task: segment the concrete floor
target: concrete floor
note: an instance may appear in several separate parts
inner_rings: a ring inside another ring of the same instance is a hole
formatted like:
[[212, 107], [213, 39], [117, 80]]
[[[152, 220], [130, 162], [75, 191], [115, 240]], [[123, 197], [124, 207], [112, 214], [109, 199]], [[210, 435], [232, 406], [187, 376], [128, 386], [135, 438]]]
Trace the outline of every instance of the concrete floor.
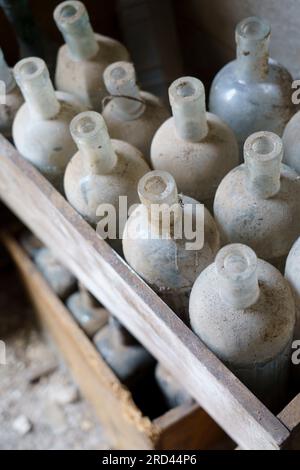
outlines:
[[35, 322], [34, 314], [23, 292], [21, 284], [13, 267], [5, 263], [0, 272], [0, 340], [5, 342], [6, 348], [6, 365], [0, 365], [0, 449], [109, 449], [103, 430], [88, 403], [82, 398], [67, 369], [61, 361], [54, 348], [42, 335]]

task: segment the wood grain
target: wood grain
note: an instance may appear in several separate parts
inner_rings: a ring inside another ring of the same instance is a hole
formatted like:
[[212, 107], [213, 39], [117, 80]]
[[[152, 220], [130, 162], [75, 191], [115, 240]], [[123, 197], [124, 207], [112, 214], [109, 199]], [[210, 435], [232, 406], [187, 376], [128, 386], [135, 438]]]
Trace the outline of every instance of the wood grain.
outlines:
[[10, 143], [0, 135], [0, 162], [1, 166], [0, 187], [1, 198], [18, 216], [56, 255], [109, 311], [113, 313], [124, 325], [178, 380], [210, 415], [243, 449], [280, 449], [289, 437], [289, 431], [205, 346], [156, 295], [95, 232], [33, 167], [21, 157]]

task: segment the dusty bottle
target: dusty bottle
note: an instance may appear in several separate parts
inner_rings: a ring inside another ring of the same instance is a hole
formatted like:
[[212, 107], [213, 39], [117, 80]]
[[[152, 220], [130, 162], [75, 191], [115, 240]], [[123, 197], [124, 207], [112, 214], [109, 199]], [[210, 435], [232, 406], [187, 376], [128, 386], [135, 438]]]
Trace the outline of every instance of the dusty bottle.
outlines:
[[151, 161], [154, 169], [167, 171], [175, 178], [179, 191], [188, 196], [192, 197], [211, 208], [216, 189], [224, 176], [238, 164], [238, 148], [233, 132], [218, 116], [206, 112], [205, 105], [205, 92], [203, 84], [197, 79], [192, 77], [182, 77], [175, 81], [169, 88], [169, 95], [173, 116], [162, 124], [154, 136], [151, 148]]
[[235, 34], [237, 46], [237, 58], [219, 71], [214, 80], [210, 91], [209, 104], [210, 111], [221, 117], [234, 131], [239, 144], [241, 162], [243, 158], [243, 146], [246, 139], [250, 134], [263, 130], [271, 131], [281, 136], [285, 126], [296, 110], [291, 100], [292, 84], [292, 78], [289, 72], [281, 65], [269, 57], [269, 44], [271, 28], [267, 20], [256, 17], [250, 17], [243, 20], [237, 25]]
[[13, 138], [18, 151], [28, 160], [59, 190], [63, 191], [63, 176], [67, 163], [75, 151], [76, 147], [72, 139], [69, 129], [70, 120], [82, 110], [76, 99], [69, 94], [54, 91], [45, 62], [38, 58], [27, 58], [18, 62], [14, 69], [15, 78], [26, 100], [17, 113], [13, 125]]
[[[99, 227], [99, 221], [106, 211], [108, 204], [116, 213], [116, 234], [111, 233], [108, 238], [112, 241], [119, 238], [119, 216], [120, 196], [127, 197], [127, 208], [138, 202], [137, 184], [139, 180], [149, 169], [141, 153], [131, 145], [125, 142], [117, 140], [110, 140], [104, 120], [100, 114], [92, 111], [87, 111], [80, 114], [73, 119], [70, 127], [72, 135], [78, 147], [78, 151], [71, 160], [66, 170], [64, 183], [66, 196], [70, 203], [91, 225]], [[99, 209], [101, 205], [105, 205], [106, 209], [100, 214]]]
[[270, 132], [259, 132], [249, 136], [245, 143], [244, 150], [245, 163], [232, 170], [222, 181], [217, 191], [214, 203], [214, 216], [220, 231], [222, 244], [237, 242], [247, 244], [256, 252], [257, 256], [270, 262], [282, 270], [286, 258], [293, 243], [300, 234], [300, 221], [299, 217], [300, 205], [300, 181], [295, 171], [282, 164], [283, 146], [280, 137]]
[[124, 46], [117, 41], [105, 36], [94, 33], [90, 23], [89, 16], [83, 3], [78, 1], [66, 1], [59, 4], [54, 11], [54, 18], [57, 25], [64, 38], [66, 44], [61, 47], [58, 52], [55, 83], [58, 90], [69, 92], [73, 94], [82, 101], [84, 105], [97, 111], [101, 112], [101, 104], [106, 92], [102, 76], [105, 69], [110, 63], [120, 60], [129, 60], [129, 55]]
[[287, 124], [284, 131], [282, 139], [283, 139], [284, 147], [285, 151], [284, 153], [284, 157], [283, 161], [292, 168], [297, 171], [298, 174], [300, 174], [300, 150], [299, 139], [300, 117], [300, 111], [298, 111], [290, 120]]
[[23, 103], [23, 98], [21, 93], [15, 81], [12, 70], [8, 66], [6, 62], [1, 47], [0, 49], [0, 133], [7, 138], [11, 138], [12, 134], [12, 127], [13, 121], [18, 110]]
[[193, 399], [189, 394], [173, 377], [168, 370], [163, 367], [159, 362], [155, 369], [155, 377], [160, 389], [163, 394], [167, 404], [170, 408], [174, 408], [181, 405], [186, 404], [193, 404]]
[[[183, 195], [178, 195], [177, 188], [174, 178], [169, 173], [162, 171], [152, 171], [143, 176], [138, 185], [138, 190], [141, 203], [132, 213], [127, 221], [123, 236], [123, 250], [125, 258], [129, 264], [164, 300], [179, 316], [184, 321], [188, 320], [188, 300], [191, 288], [196, 278], [201, 271], [212, 262], [219, 248], [219, 235], [214, 221], [208, 210], [194, 200]], [[193, 227], [194, 232], [189, 235], [189, 227]]]
[[140, 91], [136, 82], [135, 70], [133, 64], [126, 62], [115, 62], [106, 68], [104, 74], [104, 79], [105, 85], [112, 98], [105, 107], [102, 114], [107, 124], [109, 133], [111, 137], [129, 142], [140, 150], [146, 158], [150, 161], [150, 149], [152, 140], [156, 131], [163, 122], [169, 117], [169, 113], [159, 99], [151, 93]]
[[245, 245], [239, 244], [231, 244], [221, 249], [217, 255], [214, 263], [202, 272], [193, 286], [190, 299], [190, 319], [192, 328], [199, 337], [266, 405], [277, 409], [285, 395], [291, 359], [291, 346], [295, 323], [295, 305], [289, 285], [277, 269], [270, 264], [257, 258], [253, 250]]
[[[285, 272], [285, 276], [291, 285], [295, 300], [296, 306], [296, 320], [295, 339], [300, 341], [300, 238], [298, 238], [292, 247], [287, 259], [286, 263]], [[300, 369], [300, 365], [298, 368]]]
[[119, 322], [116, 318], [110, 315], [108, 325], [104, 326], [94, 337], [94, 342], [101, 355], [124, 385], [129, 387], [133, 386], [148, 373], [153, 369], [155, 362], [153, 358], [130, 334]]
[[66, 304], [69, 309], [76, 320], [89, 337], [93, 337], [103, 326], [107, 324], [108, 320], [108, 313], [106, 309], [102, 307], [94, 297], [88, 291], [81, 283], [78, 284], [79, 290], [75, 292], [67, 299]]

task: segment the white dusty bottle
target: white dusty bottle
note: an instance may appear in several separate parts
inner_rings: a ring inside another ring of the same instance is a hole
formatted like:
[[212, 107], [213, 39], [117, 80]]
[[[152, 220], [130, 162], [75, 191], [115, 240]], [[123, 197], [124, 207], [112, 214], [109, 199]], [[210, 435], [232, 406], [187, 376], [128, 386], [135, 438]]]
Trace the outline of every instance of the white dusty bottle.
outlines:
[[55, 92], [49, 77], [49, 72], [43, 59], [33, 58], [24, 59], [17, 63], [14, 69], [15, 78], [26, 100], [17, 113], [13, 125], [13, 138], [18, 151], [28, 160], [59, 190], [63, 191], [63, 177], [66, 166], [75, 151], [76, 147], [72, 139], [69, 129], [70, 122], [74, 116], [82, 110], [81, 106], [73, 96], [67, 93]]
[[155, 369], [155, 377], [158, 385], [163, 395], [167, 405], [171, 409], [181, 405], [192, 404], [194, 401], [192, 397], [189, 394], [178, 382], [162, 364], [158, 363]]
[[213, 81], [209, 98], [209, 110], [224, 120], [234, 131], [239, 144], [241, 162], [243, 158], [243, 146], [246, 139], [250, 134], [263, 130], [271, 131], [281, 136], [287, 123], [296, 110], [291, 100], [292, 92], [292, 78], [289, 72], [281, 65], [269, 57], [270, 25], [266, 20], [256, 17], [250, 17], [243, 20], [237, 25], [235, 35], [237, 46], [237, 57], [220, 70]]
[[140, 90], [137, 84], [134, 66], [128, 62], [114, 62], [106, 68], [104, 74], [104, 81], [111, 98], [105, 107], [102, 114], [107, 124], [109, 133], [111, 137], [129, 142], [140, 150], [146, 158], [150, 161], [150, 149], [152, 140], [156, 131], [165, 120], [170, 116], [169, 112], [157, 97], [150, 93]]
[[[93, 111], [87, 111], [80, 114], [73, 119], [70, 127], [72, 136], [77, 145], [78, 150], [71, 160], [66, 170], [64, 184], [66, 196], [71, 205], [92, 225], [100, 229], [98, 224], [103, 217], [105, 212], [109, 210], [108, 218], [114, 211], [116, 216], [112, 222], [116, 224], [115, 229], [110, 225], [112, 231], [108, 237], [112, 243], [115, 238], [118, 250], [118, 243], [120, 227], [119, 220], [120, 197], [126, 197], [126, 202], [128, 209], [138, 201], [137, 185], [140, 178], [150, 170], [140, 151], [128, 143], [118, 140], [110, 139], [105, 122], [101, 115]], [[102, 213], [98, 211], [104, 204]], [[128, 216], [126, 210], [125, 221]]]
[[59, 50], [57, 58], [56, 75], [55, 83], [58, 90], [69, 92], [73, 94], [82, 101], [85, 106], [101, 112], [102, 100], [106, 94], [105, 86], [102, 78], [105, 68], [111, 63], [120, 60], [129, 60], [129, 55], [125, 47], [117, 41], [108, 37], [94, 33], [89, 18], [85, 5], [79, 1], [66, 1], [59, 4], [54, 11], [54, 18], [58, 28], [64, 37], [65, 43]]
[[[298, 238], [292, 247], [287, 259], [285, 269], [285, 276], [289, 282], [292, 288], [293, 293], [295, 298], [296, 306], [296, 320], [295, 339], [300, 340], [300, 238]], [[300, 378], [300, 372], [299, 375]]]
[[[169, 173], [162, 171], [152, 171], [143, 176], [138, 185], [138, 190], [141, 203], [130, 216], [126, 224], [123, 237], [123, 250], [125, 258], [129, 264], [164, 300], [178, 315], [185, 323], [188, 318], [188, 299], [193, 283], [200, 272], [213, 261], [219, 247], [219, 235], [214, 221], [208, 210], [194, 200], [183, 195], [178, 195], [177, 187], [174, 179]], [[193, 226], [194, 233], [189, 236], [189, 229]]]
[[283, 145], [280, 137], [270, 132], [262, 132], [252, 134], [245, 142], [244, 151], [245, 163], [232, 170], [222, 181], [217, 191], [214, 203], [214, 215], [220, 232], [222, 244], [237, 242], [247, 244], [256, 252], [257, 256], [268, 261], [282, 270], [287, 256], [292, 245], [300, 233], [300, 180], [295, 171], [281, 163], [283, 155]]
[[0, 133], [5, 137], [10, 139], [12, 136], [12, 127], [13, 121], [18, 110], [23, 103], [23, 98], [14, 78], [13, 72], [9, 67], [6, 62], [1, 48], [0, 49]]
[[283, 139], [284, 147], [285, 151], [284, 153], [284, 157], [283, 161], [292, 168], [297, 171], [298, 174], [300, 174], [300, 150], [299, 139], [300, 117], [300, 111], [292, 116], [290, 120], [287, 124], [284, 131], [282, 139]]
[[110, 315], [107, 326], [105, 326], [95, 335], [93, 340], [96, 347], [103, 358], [108, 364], [123, 384], [129, 387], [134, 387], [150, 373], [152, 374], [155, 362], [154, 358], [150, 355], [120, 323], [116, 318]]
[[78, 291], [72, 293], [70, 297], [66, 300], [66, 304], [68, 308], [74, 317], [81, 327], [89, 337], [93, 337], [101, 328], [107, 324], [108, 320], [108, 313], [106, 309], [102, 307], [94, 297], [88, 291], [80, 282], [78, 285]]
[[206, 112], [205, 103], [205, 90], [201, 81], [192, 77], [182, 77], [173, 82], [169, 89], [169, 95], [173, 116], [162, 124], [154, 136], [151, 148], [151, 161], [154, 169], [167, 171], [172, 174], [176, 181], [179, 191], [186, 195], [194, 198], [204, 204], [210, 209], [217, 187], [224, 176], [238, 164], [238, 149], [236, 140], [232, 131], [220, 118], [213, 114]]
[[192, 329], [207, 346], [213, 352], [227, 365], [248, 388], [269, 407], [277, 410], [285, 396], [291, 361], [291, 347], [295, 324], [295, 306], [290, 287], [279, 271], [270, 264], [257, 258], [253, 250], [245, 245], [239, 244], [230, 244], [221, 249], [217, 255], [214, 263], [202, 272], [193, 286], [190, 299], [190, 319]]

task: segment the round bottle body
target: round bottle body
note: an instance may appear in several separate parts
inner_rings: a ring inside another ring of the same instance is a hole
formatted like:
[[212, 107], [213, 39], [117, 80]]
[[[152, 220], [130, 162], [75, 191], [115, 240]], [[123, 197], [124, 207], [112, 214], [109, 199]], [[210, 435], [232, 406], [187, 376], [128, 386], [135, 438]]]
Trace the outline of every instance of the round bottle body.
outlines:
[[295, 300], [296, 306], [296, 320], [295, 339], [300, 341], [300, 239], [299, 237], [292, 247], [287, 259], [285, 270], [285, 276], [291, 285]]
[[99, 219], [97, 212], [98, 207], [102, 204], [110, 204], [116, 209], [117, 219], [118, 221], [119, 196], [127, 196], [127, 203], [128, 209], [132, 205], [138, 202], [137, 184], [140, 178], [150, 170], [141, 153], [131, 145], [125, 142], [117, 140], [111, 140], [112, 146], [117, 158], [117, 162], [112, 171], [107, 174], [96, 173], [91, 163], [87, 162], [87, 159], [78, 151], [71, 160], [66, 169], [64, 181], [65, 193], [67, 198], [70, 203], [91, 225], [96, 226]]
[[276, 268], [264, 261], [258, 259], [257, 270], [257, 276], [259, 288], [259, 296], [256, 302], [247, 308], [236, 308], [228, 302], [224, 301], [220, 294], [220, 280], [214, 263], [201, 273], [193, 287], [190, 299], [190, 319], [192, 328], [199, 337], [255, 394], [268, 406], [276, 408], [281, 405], [286, 391], [288, 377], [290, 365], [291, 347], [295, 323], [295, 307], [290, 288], [285, 280]]
[[290, 120], [287, 124], [284, 131], [282, 138], [284, 146], [284, 154], [283, 161], [292, 168], [300, 175], [300, 157], [299, 159], [300, 151], [299, 138], [300, 116], [300, 111], [298, 111]]
[[[183, 239], [164, 238], [154, 229], [155, 236], [151, 237], [151, 227], [146, 210], [140, 205], [130, 216], [125, 227], [123, 239], [123, 250], [125, 258], [129, 264], [158, 294], [178, 315], [183, 321], [188, 322], [188, 300], [193, 283], [200, 272], [212, 262], [219, 248], [219, 235], [214, 221], [208, 210], [204, 208], [204, 246], [200, 249], [187, 249], [186, 245], [188, 241], [183, 235]], [[193, 218], [193, 227], [196, 223], [195, 214], [195, 206], [198, 202], [185, 196], [181, 196], [182, 207], [187, 216]]]
[[164, 170], [170, 173], [174, 177], [178, 187], [179, 192], [191, 197], [211, 208], [216, 190], [223, 177], [233, 168], [238, 164], [238, 147], [233, 133], [225, 123], [214, 114], [207, 113], [208, 134], [201, 142], [193, 142], [180, 138], [176, 130], [173, 116], [164, 122], [155, 135], [152, 142], [151, 151], [151, 160], [153, 168], [157, 170]]

